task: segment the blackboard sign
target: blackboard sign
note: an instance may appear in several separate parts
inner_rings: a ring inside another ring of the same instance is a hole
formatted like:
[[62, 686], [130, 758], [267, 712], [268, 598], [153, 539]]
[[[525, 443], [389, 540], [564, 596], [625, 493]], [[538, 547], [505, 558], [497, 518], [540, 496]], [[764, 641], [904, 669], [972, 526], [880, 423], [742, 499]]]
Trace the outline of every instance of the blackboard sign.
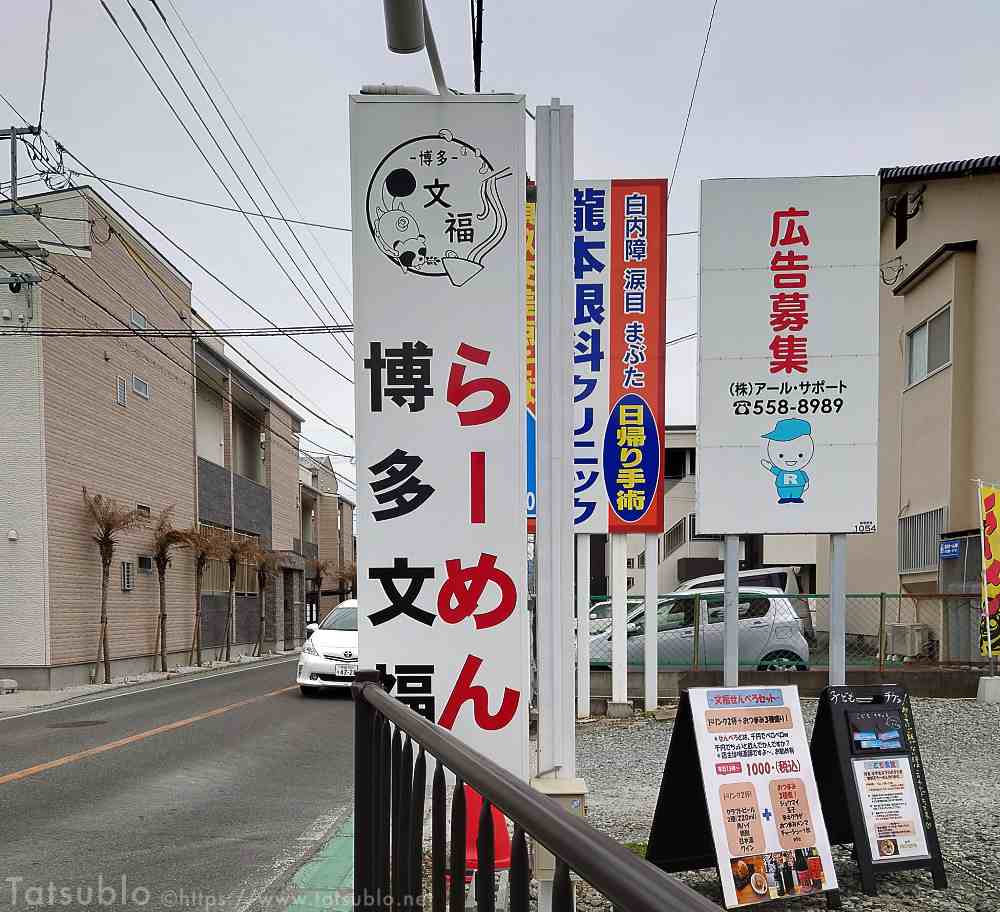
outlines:
[[904, 687], [892, 686], [830, 686], [821, 695], [810, 750], [831, 843], [854, 845], [864, 891], [876, 894], [875, 874], [901, 869], [929, 868], [935, 887], [945, 888], [947, 883], [909, 699]]
[[669, 872], [717, 866], [727, 909], [779, 899], [790, 899], [825, 892], [830, 906], [839, 907], [836, 877], [808, 749], [797, 689], [793, 686], [722, 688], [693, 688], [683, 692], [673, 731], [646, 855], [647, 860]]

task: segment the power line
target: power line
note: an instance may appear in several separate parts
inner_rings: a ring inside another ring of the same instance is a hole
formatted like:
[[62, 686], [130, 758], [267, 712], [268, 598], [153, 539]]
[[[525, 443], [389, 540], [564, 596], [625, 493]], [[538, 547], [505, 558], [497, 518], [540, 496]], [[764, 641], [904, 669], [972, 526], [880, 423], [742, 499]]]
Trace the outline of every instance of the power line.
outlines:
[[[77, 287], [70, 279], [63, 274], [59, 273], [54, 267], [50, 266], [42, 261], [39, 265], [51, 274], [56, 274], [61, 276], [66, 281], [75, 287], [98, 307], [122, 325], [127, 327], [132, 335], [139, 335], [136, 329], [111, 312], [90, 295]], [[127, 305], [131, 307], [131, 303], [100, 273], [93, 266], [88, 259], [82, 259], [83, 264]], [[350, 439], [354, 439], [352, 434], [331, 420], [310, 409], [303, 403], [299, 403], [305, 408], [322, 421], [334, 429], [342, 433]], [[162, 289], [158, 284], [152, 281], [147, 270], [141, 260], [136, 259], [136, 263], [166, 302], [166, 298]], [[22, 255], [29, 257], [30, 262], [35, 262], [24, 249], [0, 239], [0, 244], [9, 249], [15, 250], [19, 251]], [[248, 360], [248, 363], [269, 382], [284, 393], [290, 398], [296, 401], [295, 397], [288, 394], [277, 384]], [[167, 353], [155, 345], [151, 341], [146, 340], [149, 345], [156, 351], [176, 364]], [[58, 233], [50, 226], [42, 223], [45, 228], [61, 243], [65, 245], [64, 241]], [[186, 358], [190, 357], [193, 365], [195, 364], [193, 353], [190, 355], [182, 349], [178, 348]], [[116, 232], [115, 234], [127, 249], [127, 245], [122, 237]], [[229, 401], [224, 392], [217, 389], [216, 392]], [[174, 308], [173, 308], [179, 319], [183, 320], [183, 316]], [[189, 373], [197, 380], [196, 375], [190, 371], [186, 371]], [[288, 425], [294, 434], [296, 432], [295, 428]], [[302, 345], [293, 337], [288, 337], [293, 339], [297, 344]], [[187, 370], [183, 365], [177, 365], [182, 367], [182, 369]], [[81, 193], [77, 188], [76, 193]], [[178, 343], [173, 343], [176, 348]], [[238, 408], [238, 404], [232, 403]]]
[[[174, 0], [168, 0], [172, 10], [198, 54], [239, 120], [258, 153], [300, 219], [304, 219], [302, 212], [251, 129], [247, 121], [231, 96], [185, 21]], [[318, 250], [330, 266], [346, 290], [351, 294], [352, 290], [336, 265], [313, 231], [309, 231]], [[304, 220], [301, 224], [308, 225]]]
[[[285, 327], [278, 331], [269, 328], [215, 329], [200, 330], [192, 329], [173, 330], [169, 329], [136, 329], [135, 333], [145, 338], [255, 338], [276, 337], [282, 335], [311, 335], [328, 332], [331, 327], [324, 324], [320, 326]], [[62, 326], [60, 327], [28, 327], [4, 330], [0, 330], [4, 335], [96, 336], [110, 338], [134, 335], [131, 330], [112, 330], [83, 326]], [[332, 327], [338, 331], [350, 331], [352, 327]]]
[[[156, 0], [150, 0], [170, 35], [230, 136], [278, 214], [285, 223], [287, 229], [347, 320], [351, 321], [351, 317], [346, 310], [309, 253], [288, 222], [277, 201], [272, 194], [215, 100], [188, 54], [178, 39], [174, 31]], [[323, 306], [336, 323], [336, 319], [326, 306], [325, 302], [320, 299]]]
[[[234, 204], [239, 207], [239, 202], [147, 65], [104, 0], [99, 1], [129, 49], [153, 84], [158, 93]], [[251, 201], [261, 214], [263, 213], [250, 191], [180, 81], [130, 0], [126, 0], [161, 60], [222, 157]], [[267, 243], [251, 219], [245, 216], [248, 225], [292, 286], [306, 304], [322, 323], [322, 317], [292, 277], [285, 266]], [[319, 296], [269, 222], [265, 222], [289, 258], [317, 297]], [[350, 360], [351, 356], [337, 336], [331, 335]]]
[[[242, 358], [244, 362], [284, 396], [295, 402], [323, 423], [337, 430], [345, 433], [342, 428], [333, 421], [320, 413], [286, 390], [277, 383], [244, 354], [234, 347], [230, 346], [231, 350]], [[118, 232], [113, 230], [114, 234], [129, 253], [136, 265], [146, 276], [150, 283], [158, 292], [166, 304], [174, 310], [182, 321], [186, 319], [167, 299], [160, 282], [154, 282], [153, 277], [159, 278], [143, 260], [131, 247], [128, 241]], [[182, 307], [190, 307], [190, 303], [183, 298], [172, 286], [164, 282], [163, 286], [169, 290], [180, 303]], [[291, 336], [287, 336], [293, 341], [297, 341]]]
[[47, 83], [48, 68], [51, 36], [54, 0], [49, 0], [49, 4], [46, 34], [43, 71], [38, 120], [37, 124], [40, 130], [42, 124]]
[[[108, 191], [139, 219], [168, 243], [259, 317], [272, 326], [278, 329], [278, 325], [231, 286], [147, 217], [126, 198], [112, 187], [106, 185]], [[355, 381], [331, 363], [293, 337], [289, 338], [310, 356], [352, 385]], [[87, 171], [92, 171], [78, 156], [57, 140], [55, 140], [58, 148]], [[81, 188], [73, 187], [78, 193]]]
[[706, 55], [710, 36], [719, 0], [713, 0], [713, 4], [702, 50], [691, 95], [675, 160], [668, 188], [668, 195], [672, 189], [692, 112], [699, 81]]
[[[140, 333], [104, 305], [64, 273], [42, 260], [38, 259], [28, 250], [0, 239], [0, 246], [17, 252], [38, 268], [60, 278], [81, 295], [118, 323], [130, 329], [130, 335], [135, 335], [141, 338]], [[199, 378], [195, 370], [171, 357], [167, 352], [153, 344], [149, 339], [144, 340], [159, 354], [198, 382], [202, 382], [237, 410], [255, 419], [260, 418], [242, 406], [220, 388], [204, 377]], [[299, 442], [290, 439], [276, 431], [273, 427], [268, 427], [271, 435], [281, 440], [297, 452], [301, 449]], [[126, 299], [95, 270], [92, 270], [114, 291], [127, 303]], [[193, 356], [186, 356], [191, 358], [192, 367], [197, 368]], [[293, 434], [297, 433], [292, 425], [287, 425]]]
[[[194, 113], [247, 196], [260, 215], [264, 215], [263, 211], [216, 137], [168, 61], [140, 15], [131, 0], [126, 0], [135, 17], [155, 50]], [[226, 191], [235, 205], [239, 206], [237, 199], [230, 191], [221, 176], [212, 164], [191, 132], [181, 118], [176, 109], [169, 101], [153, 75], [112, 15], [105, 2], [101, 0], [102, 5], [111, 17], [116, 27], [172, 112]], [[264, 221], [268, 228], [311, 291], [333, 320], [332, 314], [321, 297], [270, 222]], [[244, 216], [248, 224], [307, 305], [322, 323], [323, 318], [294, 281], [278, 258], [273, 252], [248, 216]], [[351, 353], [338, 336], [332, 336], [349, 360], [354, 361]], [[195, 75], [204, 88], [203, 83], [195, 70]], [[189, 60], [181, 47], [182, 53], [191, 65]], [[223, 118], [224, 123], [231, 134], [232, 132]], [[243, 151], [237, 141], [237, 146]], [[210, 99], [214, 106], [214, 99]], [[157, 11], [162, 15], [157, 6]]]
[[0, 93], [0, 98], [23, 123], [27, 126], [32, 126], [23, 115], [3, 93]]
[[350, 233], [352, 229], [346, 227], [293, 219], [287, 219], [277, 216], [257, 213], [238, 208], [167, 192], [112, 179], [91, 173], [71, 171], [71, 175], [95, 179], [108, 184], [124, 187], [157, 196], [196, 205], [239, 214], [251, 217], [283, 222], [290, 225], [296, 225]]

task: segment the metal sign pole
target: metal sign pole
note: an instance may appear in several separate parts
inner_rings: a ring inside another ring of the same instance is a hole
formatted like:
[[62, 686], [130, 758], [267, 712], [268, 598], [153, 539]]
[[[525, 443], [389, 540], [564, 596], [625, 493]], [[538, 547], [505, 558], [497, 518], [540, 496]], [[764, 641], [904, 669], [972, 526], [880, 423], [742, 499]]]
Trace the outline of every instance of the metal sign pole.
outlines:
[[644, 679], [645, 709], [648, 713], [658, 707], [658, 640], [657, 636], [659, 537], [656, 533], [645, 533], [645, 615], [644, 638]]
[[724, 687], [736, 687], [739, 683], [739, 619], [738, 612], [739, 536], [727, 534], [724, 538]]
[[590, 714], [590, 544], [590, 535], [579, 533], [576, 537], [576, 563], [577, 587], [576, 594], [577, 616], [577, 718], [588, 718]]
[[570, 286], [572, 274], [573, 109], [553, 100], [550, 106], [538, 107], [536, 123], [536, 165], [538, 173], [537, 243], [537, 335], [538, 369], [537, 404], [538, 432], [538, 502], [536, 526], [538, 673], [538, 762], [539, 776], [554, 773], [559, 778], [575, 776], [575, 731], [572, 639], [573, 621], [572, 578], [573, 569], [572, 456], [572, 407]]
[[608, 536], [610, 540], [612, 632], [611, 642], [612, 652], [612, 675], [611, 700], [608, 707], [608, 716], [631, 714], [631, 708], [628, 703], [627, 686], [627, 645], [626, 612], [627, 535], [623, 533], [612, 533]]
[[[572, 589], [574, 524], [572, 471], [573, 405], [571, 354], [573, 151], [573, 108], [553, 99], [550, 105], [536, 108], [537, 223], [536, 228], [536, 348], [538, 356], [537, 413], [537, 503], [536, 531], [538, 682], [538, 771], [531, 784], [542, 792], [561, 796], [582, 795], [586, 786], [576, 777], [574, 694], [573, 605]], [[536, 857], [540, 912], [548, 912], [552, 909], [554, 861], [542, 851]]]
[[846, 563], [847, 535], [843, 533], [835, 533], [830, 535], [830, 570], [831, 574], [830, 593], [830, 635], [829, 658], [829, 682], [832, 687], [846, 684]]

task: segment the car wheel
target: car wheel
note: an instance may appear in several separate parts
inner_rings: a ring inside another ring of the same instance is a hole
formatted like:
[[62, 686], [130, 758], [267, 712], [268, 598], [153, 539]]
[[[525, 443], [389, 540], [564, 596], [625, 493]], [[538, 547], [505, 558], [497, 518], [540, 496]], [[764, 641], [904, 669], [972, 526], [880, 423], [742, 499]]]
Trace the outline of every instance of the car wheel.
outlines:
[[776, 672], [805, 670], [805, 666], [802, 661], [801, 657], [792, 652], [786, 651], [779, 651], [766, 655], [759, 663], [758, 670]]
[[311, 698], [317, 695], [317, 689], [313, 687], [304, 685], [300, 685], [300, 690], [303, 697]]

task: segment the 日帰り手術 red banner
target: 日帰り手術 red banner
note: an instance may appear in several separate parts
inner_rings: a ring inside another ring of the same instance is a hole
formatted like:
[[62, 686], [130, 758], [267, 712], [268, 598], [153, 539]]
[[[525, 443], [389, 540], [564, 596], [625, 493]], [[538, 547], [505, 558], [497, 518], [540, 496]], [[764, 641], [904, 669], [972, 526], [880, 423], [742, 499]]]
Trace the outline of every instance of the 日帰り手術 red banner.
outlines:
[[665, 387], [666, 237], [667, 181], [662, 179], [577, 181], [574, 193], [574, 531], [586, 533], [660, 533], [664, 528], [662, 473]]

